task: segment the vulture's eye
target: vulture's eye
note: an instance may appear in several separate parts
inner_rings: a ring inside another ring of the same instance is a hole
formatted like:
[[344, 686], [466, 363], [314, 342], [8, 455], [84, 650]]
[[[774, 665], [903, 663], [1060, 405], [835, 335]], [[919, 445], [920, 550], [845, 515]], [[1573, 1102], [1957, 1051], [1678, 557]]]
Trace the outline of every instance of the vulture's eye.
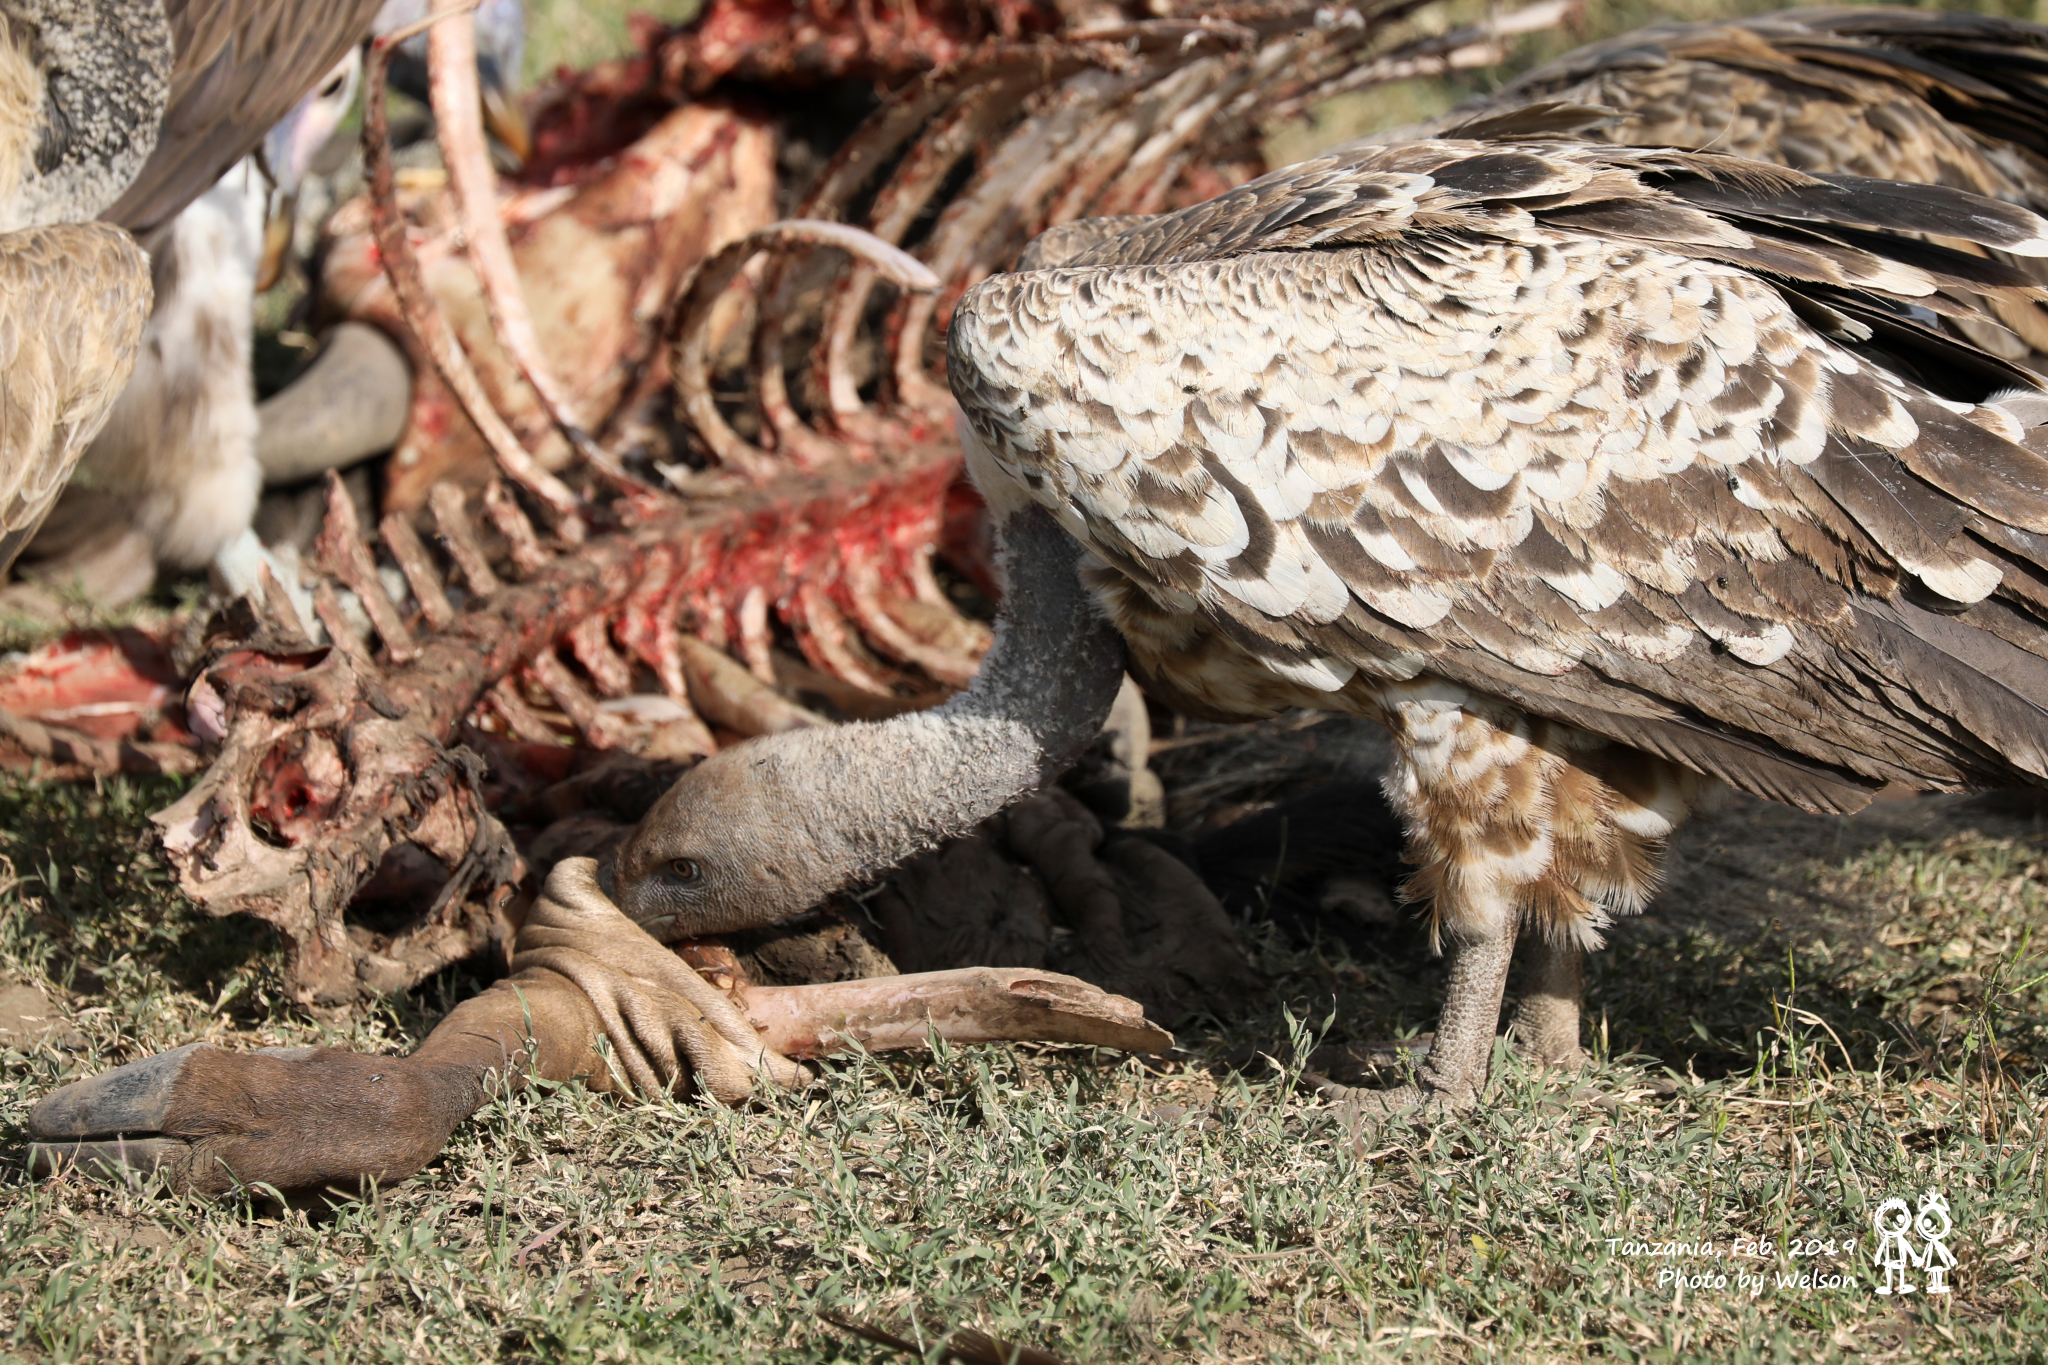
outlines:
[[669, 865], [670, 871], [677, 880], [685, 884], [690, 884], [701, 880], [702, 872], [700, 865], [694, 860], [689, 858], [676, 858]]

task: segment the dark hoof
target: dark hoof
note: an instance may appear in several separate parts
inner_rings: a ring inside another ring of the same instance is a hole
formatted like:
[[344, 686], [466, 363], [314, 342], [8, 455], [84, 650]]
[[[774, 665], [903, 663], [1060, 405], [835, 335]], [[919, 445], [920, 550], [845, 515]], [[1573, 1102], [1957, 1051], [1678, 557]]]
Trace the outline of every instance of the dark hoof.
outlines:
[[92, 1176], [117, 1181], [145, 1180], [162, 1165], [176, 1165], [190, 1148], [183, 1139], [157, 1137], [116, 1139], [79, 1142], [34, 1142], [28, 1148], [27, 1163], [31, 1176], [52, 1177], [73, 1169]]
[[161, 1135], [179, 1075], [197, 1052], [214, 1050], [210, 1044], [193, 1043], [61, 1088], [42, 1099], [28, 1115], [30, 1173], [44, 1177], [71, 1168], [107, 1177], [147, 1176], [188, 1149], [185, 1140]]

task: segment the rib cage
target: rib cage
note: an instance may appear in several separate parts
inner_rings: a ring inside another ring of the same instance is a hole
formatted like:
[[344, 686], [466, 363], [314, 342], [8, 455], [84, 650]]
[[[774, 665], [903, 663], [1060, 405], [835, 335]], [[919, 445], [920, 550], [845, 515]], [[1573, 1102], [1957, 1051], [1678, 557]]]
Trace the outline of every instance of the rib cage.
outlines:
[[[520, 872], [509, 837], [484, 802], [479, 759], [453, 744], [468, 725], [553, 745], [562, 732], [529, 698], [547, 696], [585, 744], [670, 755], [707, 752], [724, 738], [815, 720], [771, 691], [771, 618], [781, 620], [812, 667], [872, 692], [921, 677], [957, 687], [971, 676], [987, 631], [955, 613], [931, 575], [941, 509], [960, 462], [942, 373], [943, 320], [966, 288], [1005, 264], [1039, 229], [1076, 218], [1150, 211], [1228, 187], [1209, 159], [1244, 143], [1258, 116], [1321, 90], [1425, 71], [1506, 31], [1558, 22], [1561, 4], [1388, 50], [1381, 39], [1412, 3], [1360, 13], [1287, 2], [992, 49], [912, 83], [855, 132], [825, 171], [794, 223], [746, 240], [703, 263], [661, 329], [674, 364], [652, 357], [620, 414], [657, 390], [668, 368], [708, 468], [676, 474], [674, 492], [607, 481], [608, 501], [584, 492], [578, 515], [594, 532], [571, 551], [535, 529], [519, 496], [500, 482], [472, 509], [450, 484], [434, 489], [430, 538], [403, 517], [387, 517], [370, 543], [339, 483], [330, 483], [312, 611], [334, 646], [322, 651], [274, 582], [238, 606], [190, 693], [195, 726], [221, 745], [210, 768], [181, 801], [156, 817], [179, 886], [210, 914], [254, 913], [287, 936], [290, 986], [302, 999], [337, 1004], [365, 989], [399, 989], [503, 936], [499, 912]], [[751, 341], [758, 440], [741, 435], [713, 398], [705, 334], [710, 306], [755, 254], [782, 248], [761, 279]], [[438, 857], [451, 879], [420, 921], [391, 936], [344, 923], [347, 906], [391, 850], [409, 842]], [[848, 239], [844, 223], [880, 241], [841, 266], [812, 325], [795, 316], [807, 276], [786, 250]], [[874, 303], [884, 279], [911, 277], [881, 246], [909, 246], [940, 287]], [[661, 720], [637, 725], [619, 709], [645, 671], [659, 687]], [[864, 394], [852, 364], [860, 346], [877, 348], [881, 383]], [[792, 334], [818, 336], [796, 365], [812, 382], [790, 386]], [[932, 217], [965, 162], [965, 185]]]

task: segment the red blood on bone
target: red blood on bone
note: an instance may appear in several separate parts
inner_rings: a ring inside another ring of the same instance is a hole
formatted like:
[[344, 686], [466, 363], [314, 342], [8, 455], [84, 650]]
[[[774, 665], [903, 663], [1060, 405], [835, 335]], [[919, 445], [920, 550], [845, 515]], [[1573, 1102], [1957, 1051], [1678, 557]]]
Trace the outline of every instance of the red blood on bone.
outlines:
[[297, 733], [271, 751], [260, 768], [251, 796], [250, 814], [277, 841], [296, 848], [317, 835], [321, 824], [329, 817], [345, 795], [349, 778], [346, 766], [331, 737], [316, 731]]

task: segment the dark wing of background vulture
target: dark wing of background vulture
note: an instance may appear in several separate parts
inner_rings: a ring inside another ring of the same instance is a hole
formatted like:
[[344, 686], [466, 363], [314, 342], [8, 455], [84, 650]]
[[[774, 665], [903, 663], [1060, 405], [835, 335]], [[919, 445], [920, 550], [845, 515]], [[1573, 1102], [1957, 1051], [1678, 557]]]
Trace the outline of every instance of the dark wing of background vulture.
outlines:
[[[2048, 27], [1996, 16], [1878, 8], [1786, 11], [1739, 21], [1659, 25], [1588, 45], [1426, 125], [1373, 135], [1376, 143], [1426, 136], [1498, 136], [1534, 102], [1581, 110], [1579, 135], [1620, 145], [1714, 150], [1822, 174], [1835, 173], [1958, 187], [2048, 213]], [[1955, 291], [2011, 332], [1972, 317], [1953, 318], [1945, 327], [2010, 360], [2048, 352], [2048, 311], [2037, 302], [2009, 297], [1988, 299]], [[1582, 115], [1591, 107], [1619, 116], [1589, 123]], [[2028, 265], [2035, 278], [2048, 280], [2048, 262]]]
[[166, 10], [174, 31], [175, 63], [169, 101], [156, 150], [131, 186], [102, 217], [145, 236], [167, 223], [259, 144], [267, 132], [356, 45], [368, 37], [381, 0], [167, 0]]

